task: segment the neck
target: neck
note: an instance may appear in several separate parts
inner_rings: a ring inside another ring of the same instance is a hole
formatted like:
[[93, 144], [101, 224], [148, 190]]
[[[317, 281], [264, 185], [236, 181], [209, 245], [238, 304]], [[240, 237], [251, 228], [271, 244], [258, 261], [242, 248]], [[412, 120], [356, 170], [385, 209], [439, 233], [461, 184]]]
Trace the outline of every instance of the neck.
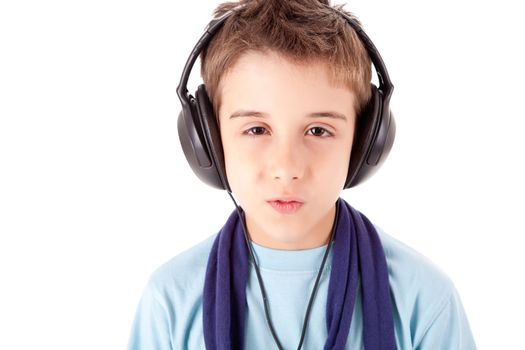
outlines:
[[263, 247], [280, 250], [303, 250], [321, 247], [329, 243], [331, 231], [335, 217], [335, 204], [327, 214], [322, 217], [314, 226], [309, 228], [305, 227], [284, 227], [282, 224], [277, 227], [272, 227], [268, 225], [263, 226], [252, 220], [250, 216], [246, 214], [246, 221], [249, 237], [253, 242]]

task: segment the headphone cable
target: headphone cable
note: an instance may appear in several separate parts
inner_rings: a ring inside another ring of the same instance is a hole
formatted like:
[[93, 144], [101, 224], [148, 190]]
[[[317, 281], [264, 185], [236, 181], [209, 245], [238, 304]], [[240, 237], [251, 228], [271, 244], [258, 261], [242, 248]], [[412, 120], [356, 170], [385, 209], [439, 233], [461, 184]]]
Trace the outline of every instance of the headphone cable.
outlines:
[[[252, 245], [251, 246], [246, 223], [240, 209], [229, 190], [227, 192], [235, 205], [239, 217], [243, 225], [244, 235], [250, 256], [255, 268], [256, 274], [262, 297], [266, 320], [273, 338], [279, 350], [284, 350], [278, 338], [272, 323], [269, 312], [268, 298], [266, 292], [259, 267], [256, 261]], [[308, 304], [303, 324], [300, 341], [296, 350], [300, 350], [304, 341], [307, 326], [313, 301], [317, 291], [324, 266], [328, 256], [329, 250], [334, 240], [334, 235], [336, 224], [338, 220], [339, 210], [339, 206], [336, 204], [336, 210], [335, 219], [332, 226], [329, 243], [327, 245], [314, 285]]]

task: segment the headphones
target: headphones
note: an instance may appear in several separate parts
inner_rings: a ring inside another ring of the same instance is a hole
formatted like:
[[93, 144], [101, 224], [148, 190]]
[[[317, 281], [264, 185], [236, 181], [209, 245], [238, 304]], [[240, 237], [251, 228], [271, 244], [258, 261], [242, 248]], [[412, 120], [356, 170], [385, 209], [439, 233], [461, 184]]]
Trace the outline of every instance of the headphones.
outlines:
[[[193, 171], [203, 182], [217, 189], [224, 189], [231, 193], [231, 189], [227, 180], [222, 143], [212, 104], [203, 84], [199, 86], [194, 97], [188, 93], [187, 84], [192, 67], [200, 53], [235, 10], [231, 10], [207, 25], [203, 34], [193, 49], [184, 67], [180, 82], [177, 88], [177, 93], [182, 105], [182, 110], [179, 115], [177, 124], [179, 137], [185, 156]], [[389, 106], [390, 98], [394, 88], [389, 78], [387, 70], [379, 53], [372, 42], [357, 22], [347, 14], [334, 8], [329, 7], [341, 15], [355, 31], [366, 49], [378, 75], [379, 87], [371, 84], [371, 97], [369, 102], [357, 118], [347, 177], [345, 181], [344, 189], [353, 187], [363, 182], [372, 176], [380, 167], [386, 159], [393, 145], [395, 137], [395, 121]]]

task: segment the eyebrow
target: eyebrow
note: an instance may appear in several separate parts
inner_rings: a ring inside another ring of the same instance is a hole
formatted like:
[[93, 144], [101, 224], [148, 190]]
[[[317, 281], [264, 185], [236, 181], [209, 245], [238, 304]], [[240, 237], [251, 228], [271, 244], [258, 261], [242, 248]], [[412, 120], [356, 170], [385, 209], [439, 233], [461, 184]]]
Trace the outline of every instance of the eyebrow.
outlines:
[[[232, 119], [242, 117], [250, 117], [267, 118], [268, 116], [267, 114], [262, 112], [249, 110], [239, 110], [233, 113], [232, 113], [229, 119]], [[340, 113], [332, 111], [326, 111], [322, 112], [318, 112], [310, 113], [306, 117], [313, 118], [321, 117], [325, 118], [340, 119], [344, 121], [348, 121], [347, 120], [346, 116]]]

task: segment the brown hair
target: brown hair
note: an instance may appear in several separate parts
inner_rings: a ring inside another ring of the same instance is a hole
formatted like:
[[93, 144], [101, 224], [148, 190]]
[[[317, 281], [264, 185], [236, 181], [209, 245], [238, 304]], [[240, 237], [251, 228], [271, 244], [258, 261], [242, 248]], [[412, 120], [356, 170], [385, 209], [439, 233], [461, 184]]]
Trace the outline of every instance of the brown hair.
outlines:
[[[216, 18], [240, 6], [225, 22], [222, 28], [216, 34], [208, 46], [201, 54], [201, 74], [217, 118], [221, 103], [220, 96], [220, 86], [221, 78], [237, 61], [247, 51], [274, 51], [297, 64], [306, 64], [318, 61], [329, 62], [331, 80], [334, 86], [347, 86], [356, 96], [354, 108], [357, 116], [371, 98], [371, 63], [367, 52], [354, 30], [341, 15], [329, 7], [329, 0], [241, 0], [237, 2], [226, 2], [218, 5], [213, 14]], [[333, 7], [344, 12], [361, 24], [355, 16], [342, 8], [344, 4]]]

